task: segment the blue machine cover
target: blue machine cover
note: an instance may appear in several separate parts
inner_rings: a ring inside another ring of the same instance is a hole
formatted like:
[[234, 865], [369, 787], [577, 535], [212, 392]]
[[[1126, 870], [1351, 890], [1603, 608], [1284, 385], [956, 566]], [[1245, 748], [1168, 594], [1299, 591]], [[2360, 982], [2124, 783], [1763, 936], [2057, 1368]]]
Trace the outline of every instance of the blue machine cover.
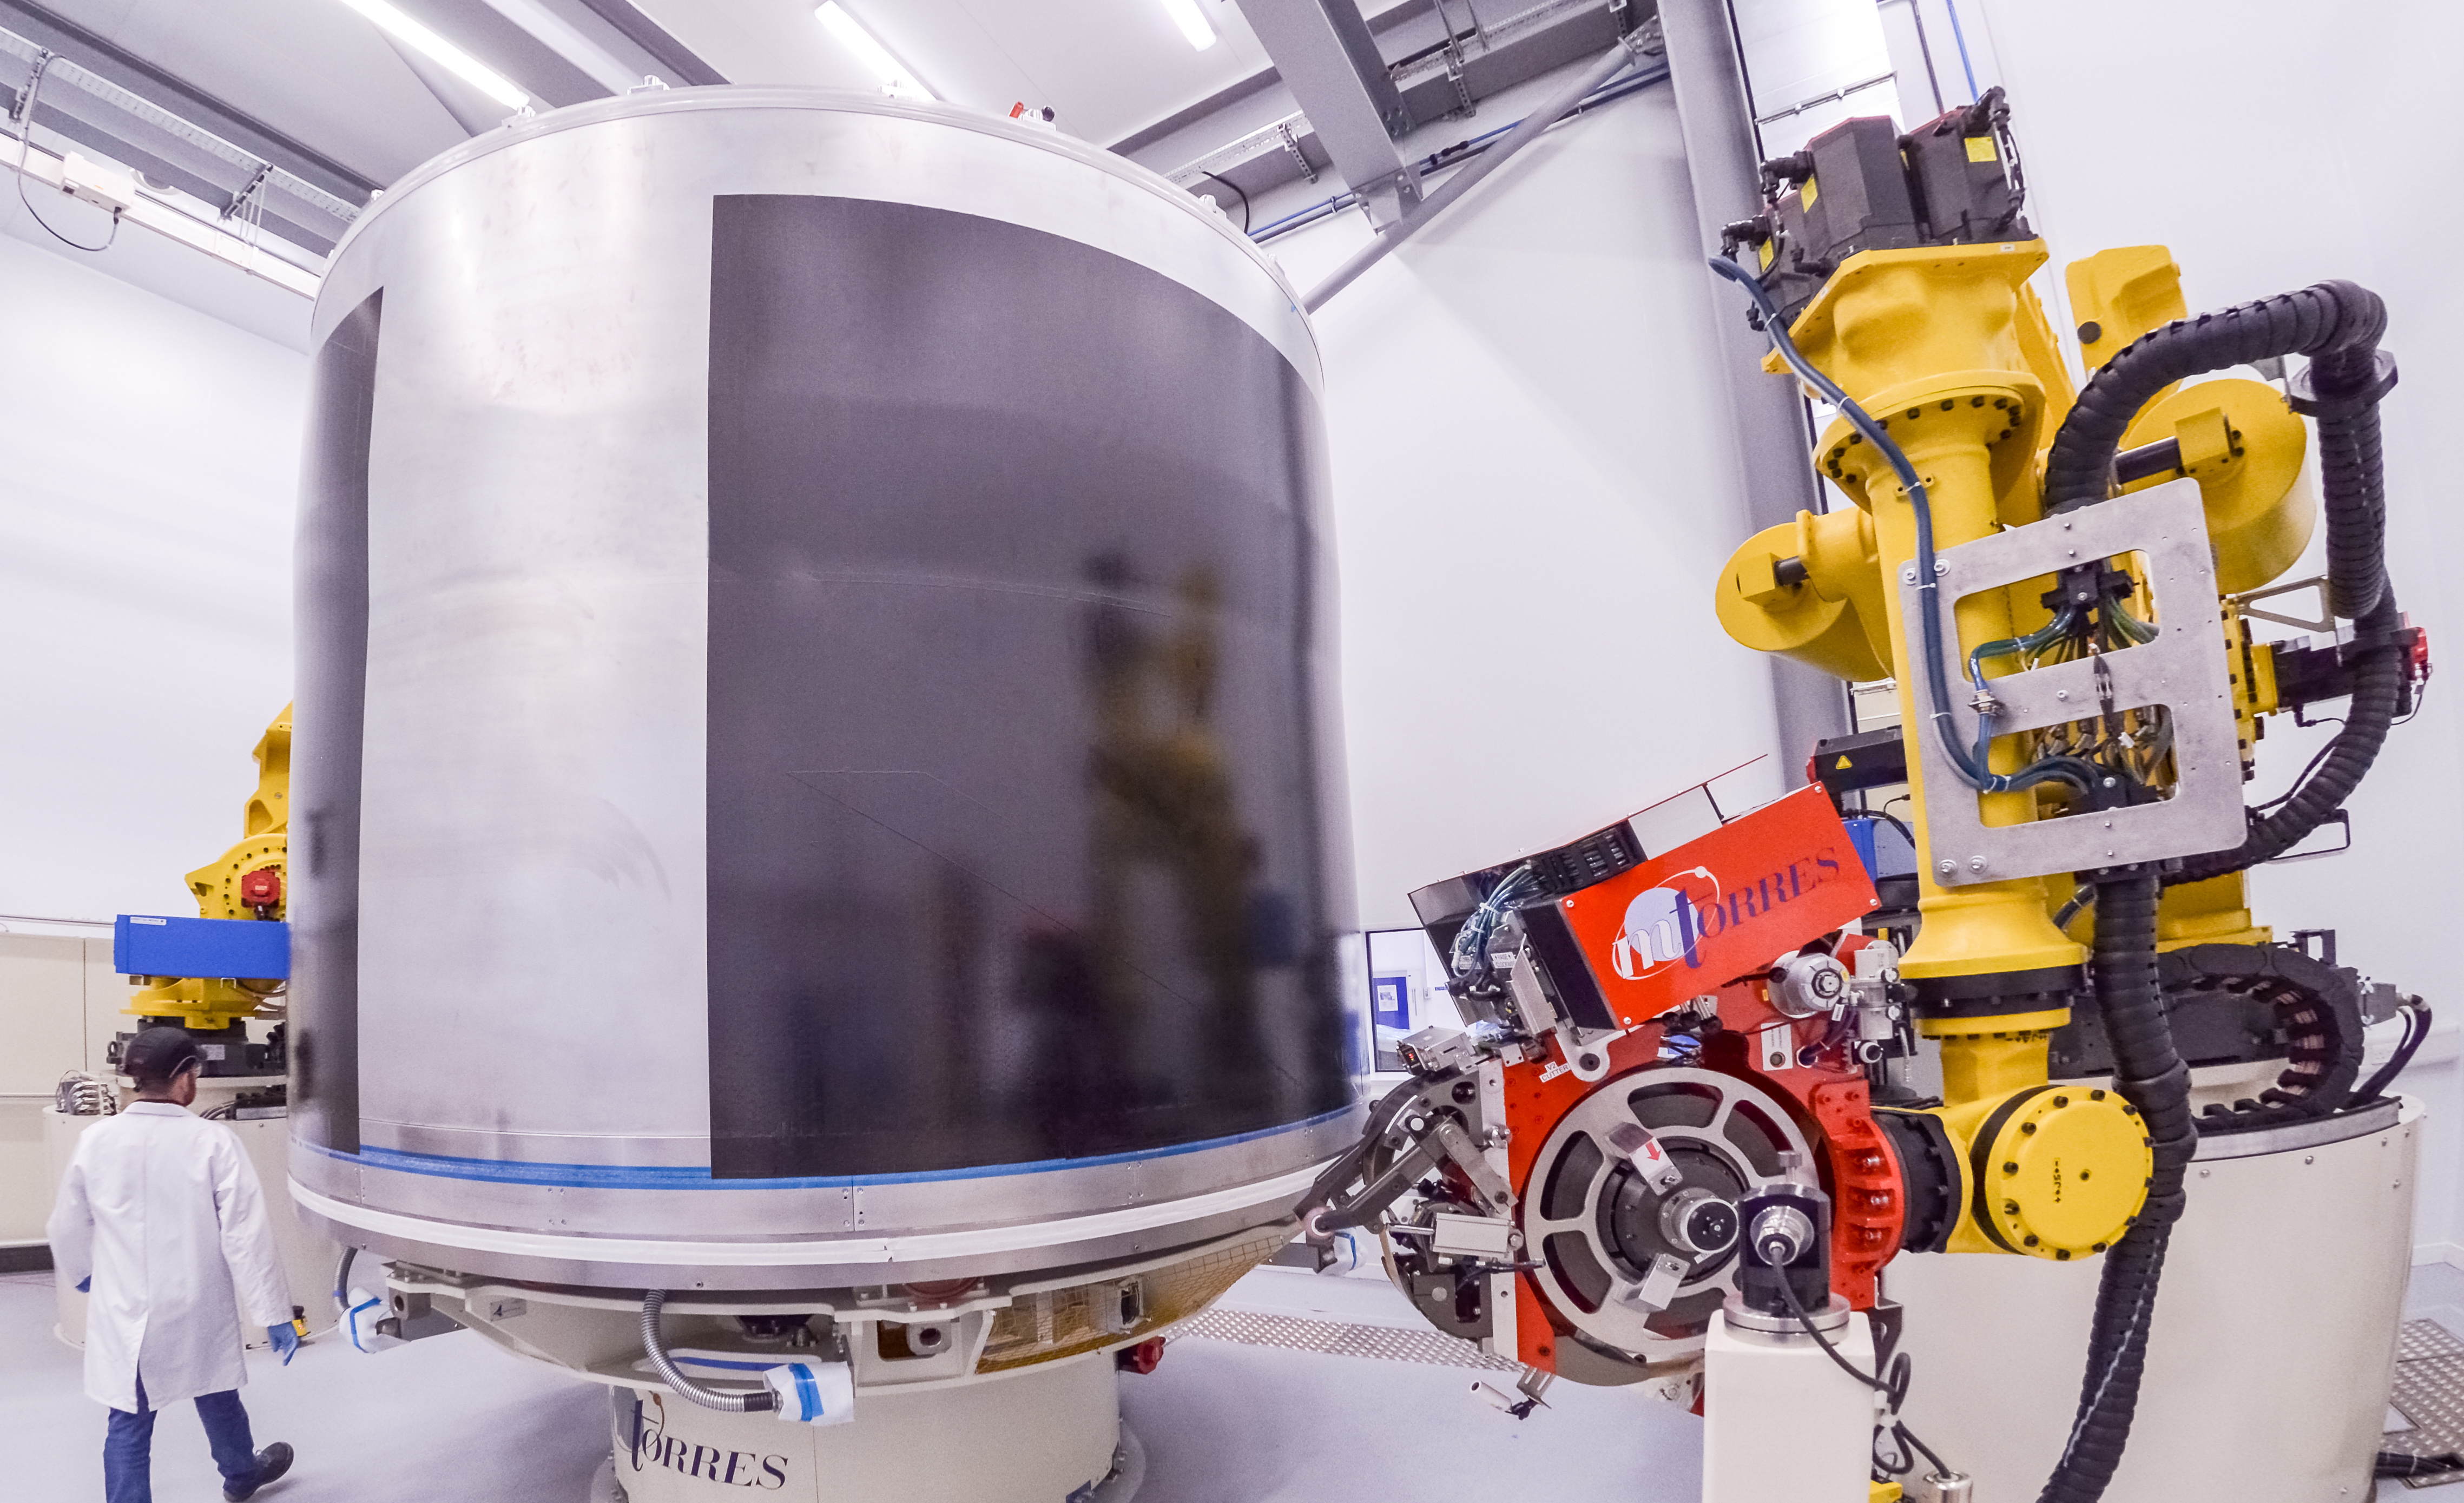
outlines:
[[185, 978], [243, 978], [254, 980], [288, 980], [290, 975], [290, 933], [288, 923], [275, 920], [233, 920], [122, 915], [116, 917], [114, 929], [114, 965], [121, 975]]

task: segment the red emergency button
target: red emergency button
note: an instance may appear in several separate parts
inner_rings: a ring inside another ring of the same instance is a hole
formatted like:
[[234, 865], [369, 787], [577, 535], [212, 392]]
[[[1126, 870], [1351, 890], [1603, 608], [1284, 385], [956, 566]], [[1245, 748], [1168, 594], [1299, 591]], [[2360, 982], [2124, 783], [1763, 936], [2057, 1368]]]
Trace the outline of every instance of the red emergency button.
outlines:
[[248, 872], [240, 878], [239, 889], [243, 903], [252, 908], [266, 909], [282, 901], [282, 870], [272, 865]]

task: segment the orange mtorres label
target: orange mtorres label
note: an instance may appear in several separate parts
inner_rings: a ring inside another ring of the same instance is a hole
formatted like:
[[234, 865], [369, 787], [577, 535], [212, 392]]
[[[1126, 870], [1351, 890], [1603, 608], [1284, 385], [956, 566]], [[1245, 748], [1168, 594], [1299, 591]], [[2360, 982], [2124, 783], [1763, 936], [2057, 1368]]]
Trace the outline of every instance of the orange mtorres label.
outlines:
[[1616, 877], [1555, 901], [1611, 1013], [1621, 1026], [1633, 1026], [1738, 978], [1769, 968], [1779, 957], [1862, 917], [1878, 905], [1875, 889], [1825, 791], [1811, 785], [1633, 868]]

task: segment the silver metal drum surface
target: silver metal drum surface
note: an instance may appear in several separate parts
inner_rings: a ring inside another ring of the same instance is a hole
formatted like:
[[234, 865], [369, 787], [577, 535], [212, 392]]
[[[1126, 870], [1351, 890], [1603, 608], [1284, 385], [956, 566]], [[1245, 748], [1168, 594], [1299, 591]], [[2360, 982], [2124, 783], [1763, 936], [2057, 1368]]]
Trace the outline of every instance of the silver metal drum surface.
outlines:
[[1354, 930], [1330, 632], [1332, 608], [1317, 351], [1287, 284], [1217, 213], [1118, 158], [1060, 137], [942, 107], [797, 90], [708, 89], [638, 96], [574, 108], [474, 140], [399, 183], [338, 247], [319, 299], [299, 550], [292, 1173], [302, 1207], [354, 1242], [444, 1269], [566, 1283], [785, 1289], [1012, 1271], [1172, 1249], [1280, 1218], [1321, 1160], [1356, 1134], [1338, 947]]

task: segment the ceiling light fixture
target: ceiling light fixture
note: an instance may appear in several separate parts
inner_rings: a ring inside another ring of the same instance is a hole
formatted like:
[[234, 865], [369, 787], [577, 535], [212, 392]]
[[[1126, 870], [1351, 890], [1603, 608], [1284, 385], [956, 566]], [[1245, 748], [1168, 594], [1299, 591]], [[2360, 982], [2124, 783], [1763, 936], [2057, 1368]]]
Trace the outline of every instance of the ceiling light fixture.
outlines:
[[937, 98], [835, 0], [827, 0], [816, 9], [815, 15], [837, 41], [854, 55], [867, 70], [879, 78], [883, 93], [894, 97], [931, 100]]
[[1200, 10], [1197, 0], [1162, 0], [1163, 8], [1195, 50], [1203, 51], [1215, 44], [1219, 37]]
[[505, 107], [517, 111], [530, 105], [530, 97], [509, 80], [482, 63], [424, 24], [384, 0], [342, 0], [348, 6], [398, 40], [428, 56]]

